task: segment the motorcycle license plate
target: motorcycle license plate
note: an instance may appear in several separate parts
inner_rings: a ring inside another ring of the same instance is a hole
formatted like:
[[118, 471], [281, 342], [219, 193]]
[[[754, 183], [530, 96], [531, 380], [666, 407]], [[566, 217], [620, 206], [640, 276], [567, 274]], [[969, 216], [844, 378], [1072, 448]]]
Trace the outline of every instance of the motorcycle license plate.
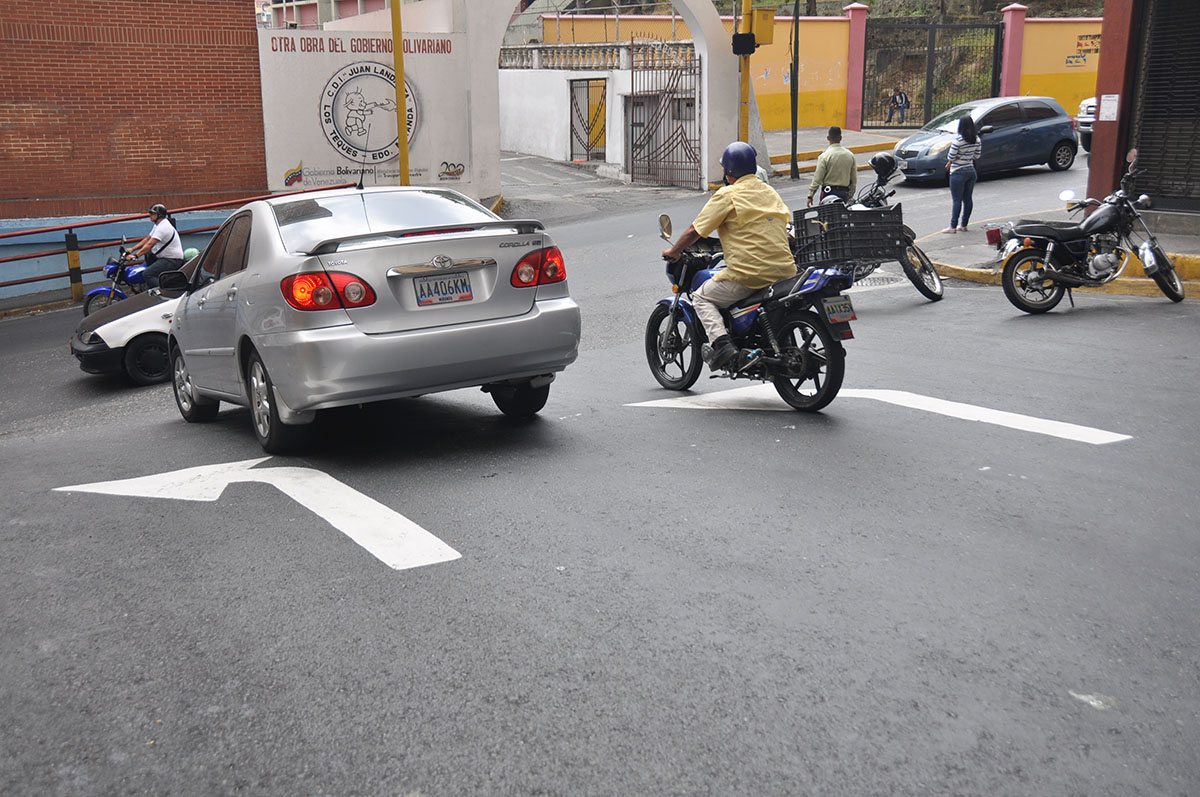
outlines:
[[414, 287], [418, 306], [422, 306], [471, 300], [473, 297], [469, 275], [465, 272], [450, 273], [450, 274], [419, 277], [414, 280]]
[[828, 321], [832, 324], [846, 323], [857, 320], [850, 297], [840, 295], [822, 299], [823, 310]]

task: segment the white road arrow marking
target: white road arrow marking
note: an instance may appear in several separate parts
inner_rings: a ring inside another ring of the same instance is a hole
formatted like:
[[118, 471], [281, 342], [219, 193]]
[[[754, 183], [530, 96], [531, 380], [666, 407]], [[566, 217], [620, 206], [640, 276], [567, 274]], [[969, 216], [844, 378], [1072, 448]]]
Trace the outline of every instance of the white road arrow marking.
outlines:
[[[898, 390], [842, 389], [837, 398], [865, 398], [962, 419], [983, 422], [1029, 432], [1097, 445], [1132, 439], [1130, 436], [1084, 426], [955, 402]], [[795, 411], [781, 400], [771, 385], [762, 384], [714, 393], [650, 401], [626, 405], [637, 407], [658, 407], [692, 409], [719, 409]]]
[[55, 490], [200, 501], [217, 501], [228, 484], [238, 482], [260, 482], [272, 485], [334, 526], [387, 565], [395, 569], [406, 569], [459, 559], [461, 555], [432, 534], [397, 512], [324, 473], [311, 468], [291, 467], [251, 469], [269, 457], [243, 461], [204, 466], [130, 479], [62, 487]]

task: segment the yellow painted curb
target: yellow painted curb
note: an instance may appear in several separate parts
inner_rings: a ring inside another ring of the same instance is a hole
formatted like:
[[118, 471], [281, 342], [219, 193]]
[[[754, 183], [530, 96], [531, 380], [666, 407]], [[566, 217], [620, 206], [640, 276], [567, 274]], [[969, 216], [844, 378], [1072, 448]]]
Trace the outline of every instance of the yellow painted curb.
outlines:
[[[810, 165], [798, 166], [798, 173], [811, 173], [815, 171], [817, 165], [814, 164]], [[790, 176], [790, 165], [786, 168], [773, 170], [773, 174], [777, 176]], [[857, 170], [862, 171], [867, 170], [871, 168], [869, 164], [862, 164], [857, 166]]]
[[[1164, 296], [1154, 281], [1148, 278], [1126, 278], [1122, 277], [1107, 285], [1096, 288], [1087, 288], [1083, 290], [1111, 294], [1141, 296]], [[968, 268], [932, 261], [941, 276], [984, 284], [1001, 285], [1001, 276], [999, 269]], [[1200, 280], [1183, 280], [1185, 296], [1195, 298], [1200, 296]], [[1176, 255], [1169, 255], [1174, 263]]]
[[[886, 141], [870, 144], [855, 145], [847, 148], [852, 152], [858, 154], [890, 150], [896, 146], [897, 141]], [[825, 150], [811, 150], [796, 153], [797, 160], [814, 160]], [[769, 157], [772, 164], [790, 162], [792, 156], [788, 154]]]

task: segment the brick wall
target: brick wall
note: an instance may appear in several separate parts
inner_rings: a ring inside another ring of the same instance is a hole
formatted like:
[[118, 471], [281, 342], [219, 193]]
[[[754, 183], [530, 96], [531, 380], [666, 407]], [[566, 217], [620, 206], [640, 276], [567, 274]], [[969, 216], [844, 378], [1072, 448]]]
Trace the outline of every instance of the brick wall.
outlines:
[[9, 0], [0, 16], [0, 213], [0, 219], [118, 214], [143, 211], [156, 200], [174, 208], [266, 193], [264, 138], [254, 5], [243, 0]]

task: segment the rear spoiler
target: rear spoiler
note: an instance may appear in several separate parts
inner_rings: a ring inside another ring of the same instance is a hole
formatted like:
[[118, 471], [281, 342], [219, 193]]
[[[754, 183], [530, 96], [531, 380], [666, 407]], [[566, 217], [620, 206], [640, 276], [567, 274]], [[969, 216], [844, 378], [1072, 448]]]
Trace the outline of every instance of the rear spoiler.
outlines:
[[545, 228], [542, 222], [530, 219], [521, 220], [501, 220], [460, 224], [456, 223], [421, 227], [413, 227], [327, 239], [320, 242], [310, 249], [306, 254], [311, 255], [323, 255], [335, 252], [341, 244], [350, 242], [380, 238], [399, 238], [448, 232], [473, 231], [488, 229], [516, 229], [517, 234], [529, 234]]

